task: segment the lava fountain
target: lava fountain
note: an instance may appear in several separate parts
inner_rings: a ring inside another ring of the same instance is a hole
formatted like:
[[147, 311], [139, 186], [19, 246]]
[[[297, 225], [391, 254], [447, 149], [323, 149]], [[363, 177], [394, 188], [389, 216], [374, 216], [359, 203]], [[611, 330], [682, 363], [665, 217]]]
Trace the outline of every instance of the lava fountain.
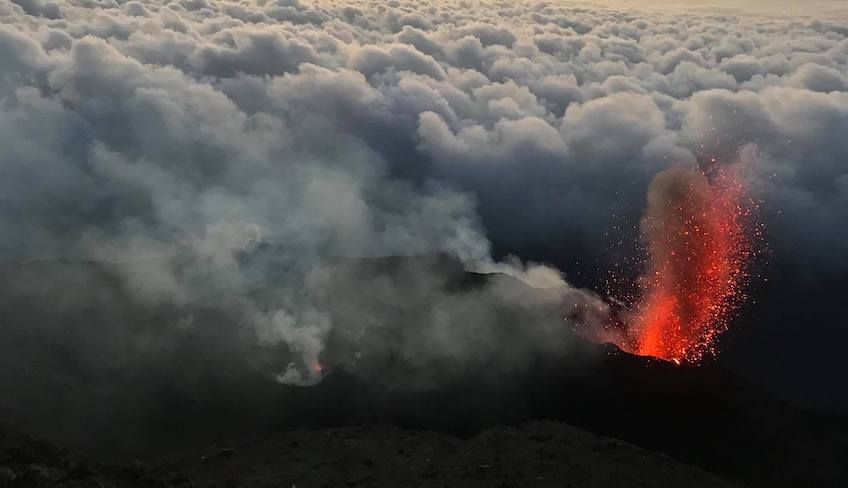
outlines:
[[659, 173], [649, 187], [647, 209], [639, 227], [647, 248], [646, 269], [638, 281], [639, 299], [623, 314], [625, 333], [619, 342], [621, 348], [636, 354], [657, 357], [677, 363], [685, 362], [694, 363], [715, 354], [716, 338], [727, 329], [732, 313], [744, 299], [744, 290], [753, 249], [747, 230], [748, 219], [754, 206], [747, 196], [746, 187], [735, 166], [715, 165], [707, 171], [675, 167]]

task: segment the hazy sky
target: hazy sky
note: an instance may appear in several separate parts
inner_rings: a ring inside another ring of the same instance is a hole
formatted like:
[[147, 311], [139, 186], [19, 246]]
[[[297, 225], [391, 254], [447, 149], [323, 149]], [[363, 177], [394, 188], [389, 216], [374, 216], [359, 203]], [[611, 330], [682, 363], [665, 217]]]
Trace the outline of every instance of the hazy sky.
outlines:
[[722, 9], [726, 9], [762, 13], [779, 14], [793, 16], [809, 16], [826, 14], [835, 15], [848, 13], [848, 6], [844, 0], [595, 0], [595, 3], [609, 5], [637, 8], [667, 8], [706, 9], [717, 7]]

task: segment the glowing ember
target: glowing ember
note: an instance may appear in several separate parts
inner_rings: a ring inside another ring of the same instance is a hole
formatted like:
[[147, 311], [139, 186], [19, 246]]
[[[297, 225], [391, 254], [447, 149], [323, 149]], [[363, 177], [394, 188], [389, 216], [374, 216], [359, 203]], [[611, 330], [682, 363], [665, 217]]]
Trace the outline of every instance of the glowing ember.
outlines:
[[752, 247], [746, 231], [746, 221], [752, 206], [746, 196], [745, 186], [733, 167], [716, 165], [709, 177], [699, 171], [681, 168], [672, 168], [657, 175], [650, 185], [647, 210], [641, 224], [641, 232], [647, 244], [648, 258], [646, 273], [639, 279], [640, 299], [624, 316], [625, 334], [618, 346], [637, 354], [653, 356], [675, 362], [698, 362], [706, 356], [715, 354], [715, 343], [718, 336], [727, 329], [731, 314], [743, 299], [748, 266], [752, 256]]

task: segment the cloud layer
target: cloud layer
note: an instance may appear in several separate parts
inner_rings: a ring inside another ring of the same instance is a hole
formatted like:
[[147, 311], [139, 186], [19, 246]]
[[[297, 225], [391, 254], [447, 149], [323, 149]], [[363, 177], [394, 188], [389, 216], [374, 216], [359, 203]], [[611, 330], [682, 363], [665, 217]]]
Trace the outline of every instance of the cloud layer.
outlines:
[[[474, 229], [497, 243], [513, 248], [570, 240], [595, 241], [611, 228], [610, 215], [638, 213], [648, 180], [661, 168], [709, 154], [734, 162], [743, 144], [757, 145], [748, 155], [782, 242], [801, 242], [796, 257], [827, 266], [846, 251], [846, 240], [830, 234], [846, 217], [845, 131], [848, 115], [846, 63], [848, 24], [835, 21], [697, 14], [674, 16], [544, 3], [433, 3], [424, 9], [413, 2], [163, 2], [4, 2], [0, 4], [4, 110], [0, 126], [4, 149], [3, 255], [34, 256], [68, 253], [68, 246], [119, 238], [181, 236], [195, 240], [220, 222], [257, 225], [266, 239], [355, 253], [427, 252], [471, 245], [452, 233], [473, 227], [478, 208], [484, 226]], [[485, 254], [483, 249], [454, 249], [458, 252]]]

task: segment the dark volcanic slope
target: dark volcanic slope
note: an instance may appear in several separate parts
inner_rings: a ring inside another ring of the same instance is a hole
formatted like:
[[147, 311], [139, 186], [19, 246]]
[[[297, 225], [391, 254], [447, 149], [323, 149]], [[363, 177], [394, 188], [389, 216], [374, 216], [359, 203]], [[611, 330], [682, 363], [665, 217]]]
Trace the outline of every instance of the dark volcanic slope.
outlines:
[[679, 460], [755, 486], [843, 486], [848, 477], [844, 463], [847, 452], [844, 421], [803, 413], [750, 386], [716, 365], [694, 368], [683, 368], [655, 360], [634, 357], [611, 349], [605, 358], [582, 370], [567, 361], [539, 364], [532, 370], [493, 384], [474, 380], [459, 381], [429, 392], [401, 392], [367, 384], [338, 372], [314, 388], [292, 392], [304, 397], [295, 404], [320, 406], [294, 415], [311, 424], [353, 424], [386, 420], [398, 425], [422, 427], [468, 436], [489, 425], [514, 424], [530, 419], [556, 419], [667, 454]]
[[536, 422], [517, 427], [495, 427], [465, 440], [434, 432], [404, 430], [396, 427], [381, 425], [312, 431], [294, 431], [274, 439], [208, 448], [202, 457], [194, 457], [175, 464], [174, 468], [184, 471], [199, 486], [239, 486], [247, 488], [272, 487], [380, 487], [391, 488], [404, 486], [481, 488], [488, 487], [612, 488], [649, 487], [725, 488], [740, 485], [727, 482], [702, 470], [678, 463], [667, 457], [621, 442], [598, 436], [562, 423]]
[[[287, 430], [381, 423], [471, 437], [489, 427], [543, 419], [560, 420], [609, 437], [620, 439], [753, 486], [848, 486], [848, 430], [843, 417], [808, 414], [787, 405], [727, 372], [718, 363], [694, 369], [632, 356], [575, 338], [556, 316], [536, 310], [535, 291], [505, 276], [468, 274], [450, 263], [431, 259], [336, 261], [326, 306], [337, 318], [323, 361], [332, 370], [317, 387], [282, 387], [273, 378], [292, 357], [284, 347], [259, 347], [228, 306], [230, 296], [215, 296], [180, 305], [146, 299], [128, 285], [124, 265], [60, 261], [5, 265], [0, 274], [0, 315], [4, 335], [0, 347], [0, 419], [63, 445], [97, 457], [158, 459], [231, 439], [264, 438]], [[473, 324], [488, 342], [474, 357], [452, 362], [441, 356], [403, 356], [404, 347], [421, 343], [419, 332], [427, 329], [432, 311], [451, 310], [449, 326], [464, 330], [462, 299], [496, 286], [532, 306], [484, 302], [493, 312]], [[251, 291], [251, 301], [273, 300], [273, 278], [268, 287]]]
[[138, 462], [122, 465], [93, 463], [74, 456], [45, 442], [0, 430], [0, 488], [93, 488], [290, 487], [440, 487], [519, 487], [622, 488], [655, 487], [728, 488], [742, 485], [727, 482], [702, 470], [678, 463], [665, 456], [618, 441], [601, 437], [561, 423], [535, 422], [518, 428], [500, 427], [487, 430], [467, 440], [433, 432], [405, 430], [393, 426], [379, 425], [308, 431], [294, 431], [272, 439], [210, 446], [197, 455], [157, 468], [149, 468]]
[[5, 488], [187, 488], [194, 486], [185, 476], [174, 473], [168, 473], [163, 470], [154, 471], [138, 463], [123, 465], [107, 465], [88, 461], [73, 455], [46, 442], [21, 434], [0, 429], [0, 487]]

